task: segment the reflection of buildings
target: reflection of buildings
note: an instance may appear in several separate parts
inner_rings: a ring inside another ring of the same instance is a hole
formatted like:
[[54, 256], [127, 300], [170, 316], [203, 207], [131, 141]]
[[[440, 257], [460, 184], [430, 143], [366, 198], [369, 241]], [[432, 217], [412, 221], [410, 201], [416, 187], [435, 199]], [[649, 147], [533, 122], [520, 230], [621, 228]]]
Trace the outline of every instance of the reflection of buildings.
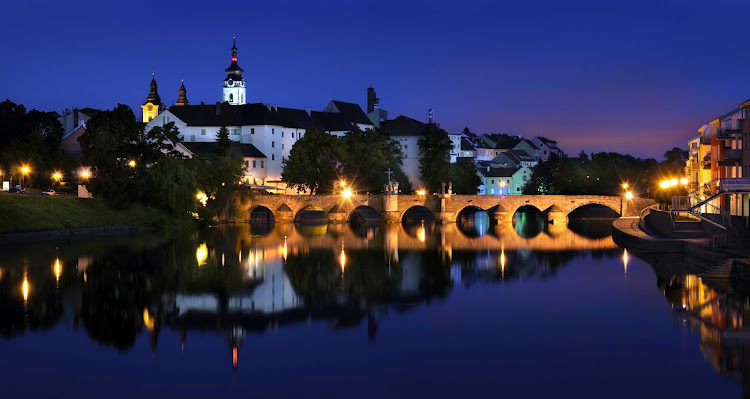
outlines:
[[742, 381], [743, 385], [744, 397], [750, 397], [750, 363], [750, 304], [746, 296], [730, 292], [722, 293], [706, 285], [702, 279], [694, 275], [681, 275], [673, 278], [664, 289], [665, 296], [675, 309], [675, 314], [680, 323], [700, 335], [699, 345], [704, 358], [718, 372]]

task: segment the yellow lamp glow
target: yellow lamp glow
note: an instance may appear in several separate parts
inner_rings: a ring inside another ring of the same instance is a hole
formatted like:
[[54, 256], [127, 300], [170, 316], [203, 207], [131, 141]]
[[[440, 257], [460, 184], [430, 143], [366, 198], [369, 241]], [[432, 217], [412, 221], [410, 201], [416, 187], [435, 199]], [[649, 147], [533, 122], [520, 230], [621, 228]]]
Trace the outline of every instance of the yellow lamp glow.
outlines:
[[22, 290], [23, 300], [26, 301], [28, 300], [29, 292], [30, 289], [28, 279], [25, 275], [22, 284]]
[[629, 191], [625, 193], [625, 195], [626, 199], [630, 200], [634, 197], [633, 196], [632, 192]]
[[59, 281], [61, 273], [61, 270], [62, 266], [60, 261], [59, 258], [56, 258], [53, 267], [53, 271], [55, 275], [56, 281]]
[[683, 185], [687, 185], [688, 183], [688, 179], [683, 177], [683, 178], [680, 179], [680, 184]]
[[348, 198], [347, 199], [351, 197], [352, 193], [350, 188], [345, 188], [343, 191], [342, 196], [343, 194], [344, 198]]
[[672, 178], [674, 179], [671, 179], [669, 183], [670, 183], [670, 186], [676, 186], [678, 184], [678, 180], [676, 178]]
[[205, 264], [208, 257], [208, 251], [206, 243], [204, 241], [196, 250], [196, 258], [199, 266], [201, 266]]
[[128, 166], [131, 166], [129, 167], [134, 168], [136, 166], [136, 162], [135, 160], [131, 160], [128, 162]]
[[670, 182], [669, 180], [665, 180], [661, 182], [660, 183], [660, 187], [663, 189], [665, 189], [669, 187], [670, 186]]
[[344, 180], [340, 180], [340, 182], [339, 182], [341, 187], [345, 187], [346, 186], [346, 182]]
[[90, 176], [90, 172], [88, 170], [85, 170], [81, 171], [80, 175], [82, 179], [88, 179]]
[[417, 195], [422, 196], [426, 195], [426, 191], [427, 190], [421, 189], [417, 191]]
[[52, 178], [57, 181], [60, 181], [62, 178], [62, 174], [59, 172], [57, 171], [53, 173]]
[[28, 166], [22, 166], [21, 171], [23, 175], [28, 174], [30, 170]]
[[208, 198], [206, 194], [204, 192], [200, 191], [199, 191], [196, 196], [197, 200], [205, 207], [207, 203]]
[[623, 183], [622, 186], [622, 188], [627, 190], [629, 186], [628, 183]]
[[144, 325], [149, 332], [153, 332], [154, 330], [155, 325], [155, 321], [150, 315], [147, 308], [144, 308], [143, 313], [143, 319]]

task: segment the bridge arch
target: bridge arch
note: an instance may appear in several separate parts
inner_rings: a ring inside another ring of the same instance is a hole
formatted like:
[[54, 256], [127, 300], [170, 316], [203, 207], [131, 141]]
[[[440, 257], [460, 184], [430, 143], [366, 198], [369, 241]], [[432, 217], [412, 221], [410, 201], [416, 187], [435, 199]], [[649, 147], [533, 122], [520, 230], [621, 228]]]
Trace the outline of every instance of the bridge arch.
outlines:
[[435, 213], [428, 208], [422, 205], [413, 205], [404, 211], [401, 216], [401, 223], [412, 224], [423, 222], [435, 222]]
[[360, 205], [351, 210], [347, 217], [347, 221], [350, 223], [369, 224], [380, 223], [380, 215], [378, 211], [373, 207], [368, 205]]
[[272, 222], [275, 221], [275, 215], [273, 211], [265, 206], [261, 205], [255, 205], [249, 209], [249, 221], [254, 222], [263, 222], [268, 221]]
[[579, 212], [587, 208], [602, 207], [607, 209], [613, 212], [612, 217], [621, 217], [621, 210], [619, 204], [606, 203], [605, 201], [591, 201], [589, 202], [581, 203], [574, 204], [567, 213], [569, 217], [572, 213], [575, 216], [577, 212]]
[[[319, 213], [316, 218], [321, 218], [327, 221], [327, 215], [325, 211], [322, 207], [315, 205], [307, 205], [297, 210], [294, 216], [294, 221], [299, 223], [303, 219], [306, 213]], [[322, 215], [319, 214], [322, 213]]]

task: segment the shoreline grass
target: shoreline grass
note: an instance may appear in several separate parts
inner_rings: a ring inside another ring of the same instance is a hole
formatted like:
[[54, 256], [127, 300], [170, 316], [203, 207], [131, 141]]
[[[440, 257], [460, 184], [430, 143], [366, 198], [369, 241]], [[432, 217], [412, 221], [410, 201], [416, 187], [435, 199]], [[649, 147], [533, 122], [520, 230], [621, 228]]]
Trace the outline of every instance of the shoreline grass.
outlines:
[[138, 226], [143, 228], [164, 229], [171, 227], [178, 227], [182, 224], [179, 219], [161, 210], [147, 207], [141, 204], [132, 204], [129, 208], [122, 210], [115, 210], [107, 207], [103, 200], [72, 197], [0, 193], [0, 234], [7, 233], [27, 232], [73, 228], [100, 227], [106, 226], [129, 225]]

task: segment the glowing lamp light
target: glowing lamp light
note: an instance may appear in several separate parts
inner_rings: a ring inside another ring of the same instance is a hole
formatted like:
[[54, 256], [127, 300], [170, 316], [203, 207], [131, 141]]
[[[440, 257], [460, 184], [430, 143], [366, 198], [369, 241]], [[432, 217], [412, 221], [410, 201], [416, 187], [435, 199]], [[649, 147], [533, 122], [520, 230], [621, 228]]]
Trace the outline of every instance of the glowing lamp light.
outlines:
[[128, 162], [128, 166], [132, 168], [134, 168], [136, 166], [136, 162], [135, 160], [131, 160]]
[[22, 174], [28, 174], [30, 170], [31, 169], [27, 166], [23, 166], [21, 169]]
[[342, 196], [343, 194], [344, 198], [348, 198], [347, 199], [351, 197], [352, 193], [350, 188], [345, 188], [343, 191]]
[[344, 180], [340, 180], [339, 184], [340, 184], [341, 187], [345, 187], [346, 186], [346, 182]]
[[196, 196], [196, 199], [205, 207], [207, 203], [208, 198], [206, 194], [204, 192], [200, 191], [199, 191]]
[[53, 271], [55, 275], [56, 281], [60, 282], [59, 281], [61, 273], [62, 266], [60, 261], [59, 258], [56, 258], [53, 267]]
[[208, 257], [208, 249], [206, 244], [204, 241], [196, 250], [196, 259], [198, 263], [199, 267], [205, 264]]
[[677, 186], [678, 184], [678, 180], [675, 178], [674, 178], [670, 180], [670, 186]]
[[346, 263], [346, 256], [345, 251], [343, 246], [343, 244], [340, 252], [340, 256], [339, 259], [340, 265], [342, 272], [342, 274], [345, 269]]
[[57, 171], [53, 173], [52, 178], [57, 181], [60, 181], [62, 178], [62, 174], [59, 172]]
[[630, 200], [634, 197], [633, 196], [632, 192], [629, 191], [625, 193], [625, 195], [626, 199]]
[[422, 189], [421, 189], [417, 191], [417, 195], [421, 196], [425, 196], [426, 194], [426, 190]]
[[688, 179], [683, 177], [683, 178], [680, 179], [680, 184], [683, 185], [687, 185], [688, 183]]
[[623, 260], [624, 269], [624, 273], [627, 274], [627, 269], [629, 260], [629, 256], [627, 250], [628, 249], [623, 249], [622, 262]]
[[22, 283], [22, 290], [23, 300], [26, 301], [28, 300], [29, 292], [29, 284], [28, 279], [25, 275], [23, 282]]
[[88, 179], [90, 176], [90, 172], [87, 170], [82, 170], [80, 174], [81, 178], [86, 179]]
[[659, 184], [662, 189], [666, 189], [666, 188], [670, 187], [670, 182], [669, 180], [665, 180], [661, 182]]
[[627, 190], [629, 186], [629, 184], [627, 183], [623, 183], [622, 186], [623, 189]]

